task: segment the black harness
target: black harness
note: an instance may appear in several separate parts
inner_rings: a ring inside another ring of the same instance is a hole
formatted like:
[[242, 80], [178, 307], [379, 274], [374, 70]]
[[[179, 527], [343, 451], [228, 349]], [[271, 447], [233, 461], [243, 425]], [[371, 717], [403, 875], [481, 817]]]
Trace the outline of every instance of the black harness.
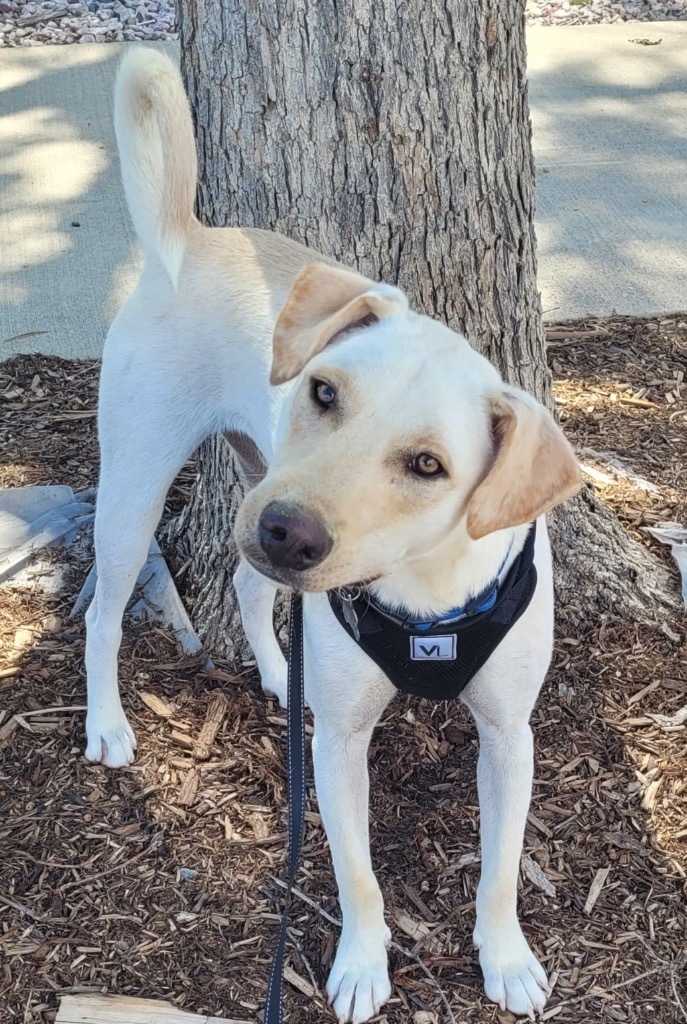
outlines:
[[523, 549], [515, 559], [502, 583], [496, 579], [462, 609], [459, 617], [427, 623], [413, 623], [382, 608], [373, 601], [369, 592], [343, 590], [331, 591], [328, 595], [331, 607], [340, 624], [364, 652], [382, 669], [394, 686], [406, 693], [436, 701], [456, 698], [485, 663], [529, 605], [536, 587], [537, 575], [533, 560], [537, 524], [532, 524]]

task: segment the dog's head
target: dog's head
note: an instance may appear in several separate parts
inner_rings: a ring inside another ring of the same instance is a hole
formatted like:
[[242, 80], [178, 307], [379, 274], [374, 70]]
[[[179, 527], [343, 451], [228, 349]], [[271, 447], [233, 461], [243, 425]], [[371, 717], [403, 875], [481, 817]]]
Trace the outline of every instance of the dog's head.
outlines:
[[547, 410], [523, 391], [504, 385], [496, 370], [460, 336], [426, 317], [412, 313], [402, 292], [339, 268], [313, 263], [300, 272], [275, 326], [271, 382], [279, 385], [298, 378], [284, 405], [274, 459], [263, 481], [246, 497], [237, 520], [236, 535], [241, 551], [257, 569], [278, 582], [307, 591], [320, 591], [386, 576], [406, 560], [421, 558], [455, 538], [458, 545], [531, 521], [578, 491], [580, 476], [573, 451]]

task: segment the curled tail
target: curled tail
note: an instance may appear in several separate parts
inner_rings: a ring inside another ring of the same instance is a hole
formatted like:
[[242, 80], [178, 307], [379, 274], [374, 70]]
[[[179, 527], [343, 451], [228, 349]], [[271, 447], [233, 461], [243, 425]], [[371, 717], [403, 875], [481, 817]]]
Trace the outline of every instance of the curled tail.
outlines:
[[171, 60], [153, 48], [135, 47], [128, 51], [120, 66], [116, 82], [114, 120], [124, 188], [134, 227], [147, 257], [161, 262], [176, 287], [189, 229], [195, 220], [193, 212], [197, 177], [197, 162], [190, 109], [180, 73]]

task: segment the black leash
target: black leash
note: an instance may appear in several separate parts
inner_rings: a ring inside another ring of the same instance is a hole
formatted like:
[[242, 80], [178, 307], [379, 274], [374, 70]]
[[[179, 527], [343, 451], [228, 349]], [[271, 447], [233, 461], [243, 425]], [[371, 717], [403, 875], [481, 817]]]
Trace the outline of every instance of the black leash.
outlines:
[[287, 722], [288, 778], [288, 863], [287, 884], [278, 939], [270, 970], [264, 1014], [264, 1024], [282, 1024], [282, 992], [283, 972], [287, 933], [288, 915], [300, 854], [304, 829], [306, 797], [305, 756], [305, 714], [303, 656], [303, 623], [302, 594], [294, 592], [291, 603], [288, 658], [288, 699]]

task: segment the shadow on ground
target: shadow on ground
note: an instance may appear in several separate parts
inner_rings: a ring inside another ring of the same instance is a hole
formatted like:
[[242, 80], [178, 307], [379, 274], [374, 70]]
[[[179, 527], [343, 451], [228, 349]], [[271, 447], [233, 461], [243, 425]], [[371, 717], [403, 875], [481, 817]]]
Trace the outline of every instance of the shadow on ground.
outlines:
[[135, 282], [140, 260], [120, 182], [112, 118], [113, 82], [122, 48], [116, 45], [89, 45], [81, 46], [22, 48], [3, 51], [0, 77], [0, 360], [15, 352], [43, 351], [56, 356], [94, 357], [99, 356], [110, 321]]
[[[596, 314], [651, 315], [687, 307], [687, 52], [687, 32], [682, 25], [627, 25], [610, 39], [608, 29], [583, 28], [565, 36], [570, 46], [546, 45], [547, 29], [538, 29], [528, 35], [530, 54], [528, 75], [537, 168], [537, 216], [539, 281], [546, 320]], [[630, 40], [645, 37], [662, 42], [650, 47]]]
[[[548, 319], [607, 313], [651, 314], [687, 306], [687, 32], [682, 25], [625, 27], [611, 39], [601, 28], [529, 31], [529, 74], [538, 180], [539, 271], [544, 311]], [[108, 325], [136, 279], [139, 257], [119, 180], [112, 122], [112, 91], [120, 45], [4, 49], [0, 71], [0, 359], [19, 351], [79, 357], [99, 356]], [[645, 46], [629, 41], [639, 34], [662, 40], [658, 46]], [[551, 45], [557, 39], [572, 40], [572, 46]], [[156, 44], [175, 54], [176, 43]]]

